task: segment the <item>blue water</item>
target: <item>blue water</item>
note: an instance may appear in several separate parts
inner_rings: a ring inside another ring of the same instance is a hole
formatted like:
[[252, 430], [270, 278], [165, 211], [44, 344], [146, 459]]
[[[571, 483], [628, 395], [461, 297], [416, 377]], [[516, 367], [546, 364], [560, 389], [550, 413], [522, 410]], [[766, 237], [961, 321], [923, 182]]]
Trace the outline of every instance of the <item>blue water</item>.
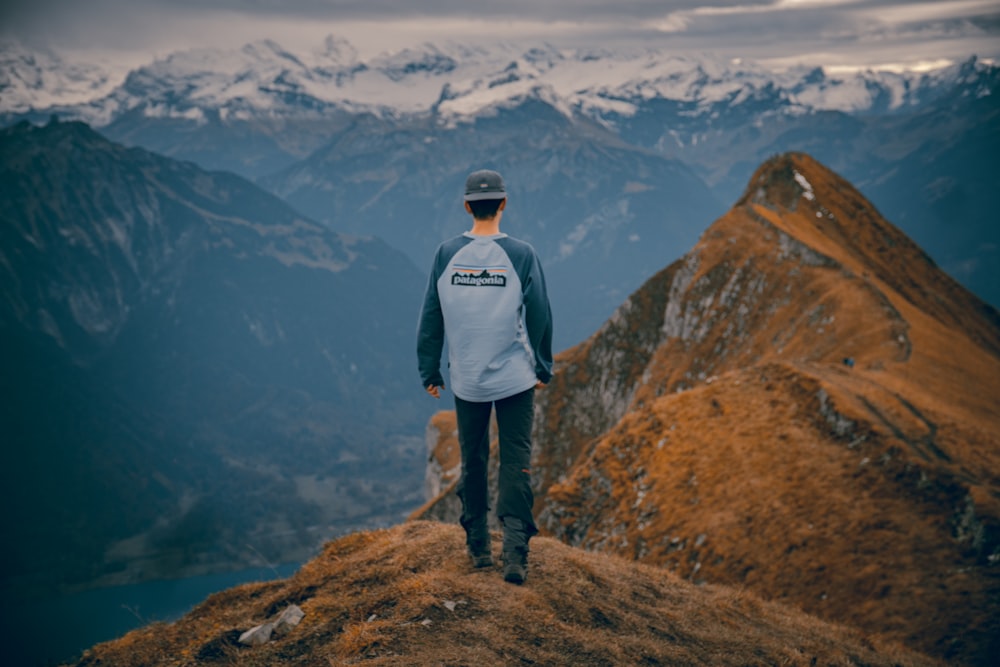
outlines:
[[299, 564], [286, 564], [273, 568], [257, 568], [231, 573], [200, 576], [176, 580], [158, 581], [92, 590], [51, 600], [18, 603], [13, 609], [8, 599], [3, 601], [1, 619], [5, 644], [3, 664], [30, 667], [53, 665], [72, 660], [92, 645], [118, 637], [133, 629], [157, 621], [172, 621], [182, 616], [212, 593], [251, 581], [266, 581], [289, 576], [298, 569]]

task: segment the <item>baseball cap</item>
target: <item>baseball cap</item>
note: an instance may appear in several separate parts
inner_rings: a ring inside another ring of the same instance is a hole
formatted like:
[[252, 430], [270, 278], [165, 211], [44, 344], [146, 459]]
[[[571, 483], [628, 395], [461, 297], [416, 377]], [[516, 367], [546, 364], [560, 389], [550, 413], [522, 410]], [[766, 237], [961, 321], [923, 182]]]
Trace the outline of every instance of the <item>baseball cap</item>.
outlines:
[[470, 174], [466, 180], [464, 201], [475, 201], [491, 199], [501, 199], [506, 198], [505, 184], [500, 174], [491, 170], [479, 170]]

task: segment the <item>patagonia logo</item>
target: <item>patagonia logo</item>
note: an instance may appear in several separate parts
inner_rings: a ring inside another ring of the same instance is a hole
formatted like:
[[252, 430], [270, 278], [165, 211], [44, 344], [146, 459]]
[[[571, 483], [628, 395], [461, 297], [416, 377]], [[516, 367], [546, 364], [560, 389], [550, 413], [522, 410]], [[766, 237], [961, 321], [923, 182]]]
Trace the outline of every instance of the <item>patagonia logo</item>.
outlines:
[[486, 286], [505, 287], [507, 279], [506, 274], [506, 269], [501, 267], [477, 267], [455, 266], [455, 272], [451, 278], [451, 285], [476, 286]]

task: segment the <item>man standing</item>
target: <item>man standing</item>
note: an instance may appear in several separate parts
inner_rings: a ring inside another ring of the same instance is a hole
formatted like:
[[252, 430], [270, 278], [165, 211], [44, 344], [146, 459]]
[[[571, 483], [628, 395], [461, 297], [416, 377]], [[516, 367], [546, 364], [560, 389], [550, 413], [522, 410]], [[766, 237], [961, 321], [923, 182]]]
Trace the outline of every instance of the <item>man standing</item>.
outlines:
[[418, 362], [424, 389], [436, 399], [445, 385], [440, 366], [445, 334], [449, 342], [449, 373], [455, 401], [463, 468], [457, 490], [462, 503], [461, 523], [466, 532], [468, 550], [475, 568], [493, 565], [487, 520], [488, 504], [487, 473], [490, 415], [495, 406], [499, 433], [500, 466], [497, 515], [503, 526], [504, 580], [520, 585], [526, 578], [529, 538], [538, 531], [532, 515], [533, 497], [530, 481], [531, 434], [534, 391], [549, 382], [552, 372], [552, 318], [541, 265], [533, 247], [498, 231], [507, 200], [504, 181], [496, 171], [479, 170], [467, 177], [464, 199], [466, 211], [472, 215], [472, 230], [442, 243], [436, 251], [418, 328]]

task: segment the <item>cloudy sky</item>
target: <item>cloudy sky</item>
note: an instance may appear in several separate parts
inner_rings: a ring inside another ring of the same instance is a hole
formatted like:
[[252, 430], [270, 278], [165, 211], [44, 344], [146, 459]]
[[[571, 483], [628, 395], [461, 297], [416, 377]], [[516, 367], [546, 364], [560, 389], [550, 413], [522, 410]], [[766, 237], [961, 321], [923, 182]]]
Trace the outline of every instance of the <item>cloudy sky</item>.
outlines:
[[918, 68], [966, 59], [971, 55], [1000, 60], [1000, 0], [619, 0], [495, 0], [491, 2], [455, 0], [0, 0], [0, 33], [34, 46], [49, 45], [115, 55], [117, 59], [143, 62], [181, 48], [208, 46], [238, 46], [255, 39], [270, 38], [293, 50], [316, 47], [327, 33], [348, 38], [364, 57], [430, 41], [543, 41], [562, 46], [650, 46], [683, 53], [707, 53], [755, 60], [778, 67], [798, 63], [831, 67], [901, 66]]

